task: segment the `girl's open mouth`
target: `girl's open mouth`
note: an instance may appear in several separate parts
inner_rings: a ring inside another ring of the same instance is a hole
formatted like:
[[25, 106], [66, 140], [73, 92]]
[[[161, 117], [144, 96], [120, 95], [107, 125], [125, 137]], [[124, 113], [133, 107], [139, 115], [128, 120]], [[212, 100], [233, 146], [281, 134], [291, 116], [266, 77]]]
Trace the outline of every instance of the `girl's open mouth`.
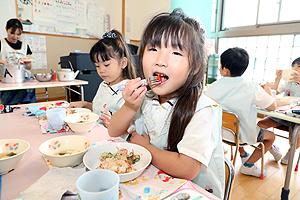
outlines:
[[166, 82], [168, 82], [166, 81], [170, 78], [164, 74], [160, 73], [154, 73], [153, 76], [157, 76], [160, 75], [161, 79], [161, 83], [159, 84], [162, 84]]

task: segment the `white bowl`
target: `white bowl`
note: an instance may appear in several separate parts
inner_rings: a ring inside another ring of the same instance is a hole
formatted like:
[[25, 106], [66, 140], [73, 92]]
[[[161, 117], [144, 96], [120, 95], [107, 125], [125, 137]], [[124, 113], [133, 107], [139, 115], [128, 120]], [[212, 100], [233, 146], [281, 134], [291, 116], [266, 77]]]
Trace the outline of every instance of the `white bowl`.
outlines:
[[284, 69], [282, 73], [282, 76], [283, 80], [287, 81], [291, 81], [289, 80], [295, 76], [291, 75], [295, 73], [297, 74], [299, 75], [299, 74], [296, 70], [290, 69]]
[[[70, 135], [68, 136], [64, 136], [53, 138], [49, 140], [46, 141], [40, 145], [39, 150], [49, 161], [53, 166], [60, 167], [75, 166], [81, 163], [83, 159], [83, 157], [87, 150], [91, 148], [92, 142], [89, 138], [82, 136], [74, 135]], [[80, 152], [69, 155], [55, 155], [66, 151], [68, 150], [76, 150]]]
[[149, 151], [143, 147], [135, 144], [129, 143], [104, 143], [106, 144], [101, 144], [93, 147], [84, 155], [83, 162], [86, 167], [90, 170], [95, 170], [100, 164], [100, 159], [103, 152], [110, 152], [114, 154], [115, 153], [120, 149], [124, 148], [128, 150], [128, 152], [134, 151], [135, 156], [136, 155], [140, 155], [140, 160], [133, 165], [133, 168], [137, 170], [136, 171], [122, 174], [119, 174], [120, 180], [120, 182], [124, 182], [132, 180], [138, 177], [144, 171], [147, 166], [151, 163], [152, 157]]
[[82, 112], [83, 113], [79, 112], [81, 113], [76, 113], [68, 115], [65, 118], [64, 116], [64, 121], [68, 124], [72, 131], [78, 134], [86, 133], [93, 129], [97, 120], [99, 119], [99, 115], [98, 115], [94, 113]]
[[0, 159], [0, 174], [5, 174], [9, 172], [11, 170], [16, 168], [20, 162], [25, 152], [29, 149], [30, 145], [27, 141], [22, 140], [18, 139], [3, 139], [5, 140], [0, 140], [0, 153], [1, 157], [8, 154], [12, 152], [18, 154], [7, 158]]
[[287, 97], [278, 98], [274, 99], [276, 100], [276, 103], [277, 107], [281, 107], [284, 106], [289, 105], [293, 102], [295, 102], [295, 103], [299, 101], [300, 101], [300, 97], [293, 97], [285, 96]]

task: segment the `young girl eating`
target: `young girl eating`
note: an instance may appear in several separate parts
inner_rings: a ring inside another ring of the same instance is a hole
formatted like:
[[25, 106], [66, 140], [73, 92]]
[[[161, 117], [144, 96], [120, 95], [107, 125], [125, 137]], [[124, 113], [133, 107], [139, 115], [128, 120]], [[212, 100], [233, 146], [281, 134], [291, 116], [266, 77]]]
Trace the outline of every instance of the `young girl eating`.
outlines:
[[122, 92], [118, 90], [118, 86], [126, 83], [127, 80], [136, 78], [136, 73], [133, 61], [132, 55], [121, 33], [115, 29], [104, 34], [102, 39], [95, 44], [90, 51], [90, 56], [91, 60], [95, 63], [98, 75], [103, 79], [93, 100], [93, 102], [79, 101], [70, 103], [70, 108], [87, 108], [91, 110], [95, 113], [99, 115], [105, 127], [108, 127], [111, 115], [115, 113], [123, 105], [124, 101], [122, 96]]
[[171, 14], [162, 13], [155, 16], [146, 27], [143, 33], [140, 50], [140, 62], [145, 78], [160, 75], [162, 79], [161, 83], [147, 92], [146, 86], [142, 86], [141, 78], [130, 80], [122, 92], [125, 104], [112, 116], [108, 130], [110, 136], [115, 137], [125, 134], [131, 123], [137, 129], [131, 133], [130, 142], [140, 145], [149, 150], [152, 155], [152, 164], [169, 175], [184, 179], [191, 180], [202, 187], [210, 187], [216, 196], [223, 199], [225, 176], [223, 151], [221, 137], [221, 125], [222, 109], [211, 99], [202, 93], [204, 74], [206, 63], [204, 30], [200, 28], [199, 23], [193, 19], [186, 16], [182, 10], [176, 8]]

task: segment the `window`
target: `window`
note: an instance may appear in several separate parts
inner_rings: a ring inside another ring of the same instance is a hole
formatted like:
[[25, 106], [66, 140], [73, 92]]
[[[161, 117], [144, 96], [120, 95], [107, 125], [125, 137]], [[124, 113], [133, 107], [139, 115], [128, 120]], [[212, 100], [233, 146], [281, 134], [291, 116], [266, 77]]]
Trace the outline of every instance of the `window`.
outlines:
[[223, 23], [222, 28], [223, 30], [227, 28], [253, 25], [270, 23], [291, 21], [296, 20], [300, 20], [299, 10], [300, 4], [300, 0], [259, 0], [261, 1], [255, 0], [223, 0]]
[[246, 49], [250, 58], [249, 65], [243, 77], [259, 82], [274, 81], [276, 76], [276, 70], [290, 68], [292, 61], [300, 56], [300, 15], [297, 10], [300, 6], [300, 0], [217, 0], [217, 6], [218, 10], [223, 10], [222, 15], [216, 15], [216, 25], [220, 30], [216, 29], [211, 35], [216, 40], [217, 52], [220, 55], [228, 48], [237, 46]]
[[277, 35], [273, 36], [258, 36], [246, 37], [224, 38], [219, 39], [219, 47], [218, 51], [220, 55], [227, 49], [233, 47], [239, 47], [244, 48], [248, 52], [250, 60], [249, 65], [247, 69], [243, 75], [243, 77], [249, 79], [259, 82], [267, 82], [265, 81], [274, 82], [276, 75], [276, 71], [279, 69], [287, 69], [291, 68], [291, 64], [294, 59], [300, 57], [300, 35]]

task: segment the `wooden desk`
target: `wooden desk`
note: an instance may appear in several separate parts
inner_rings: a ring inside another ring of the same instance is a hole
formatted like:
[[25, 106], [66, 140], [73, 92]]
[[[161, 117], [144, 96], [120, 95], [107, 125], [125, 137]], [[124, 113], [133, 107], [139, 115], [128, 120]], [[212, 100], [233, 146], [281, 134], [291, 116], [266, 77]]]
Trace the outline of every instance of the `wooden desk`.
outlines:
[[291, 122], [296, 123], [296, 125], [294, 128], [292, 133], [290, 133], [291, 137], [290, 152], [288, 163], [285, 180], [284, 187], [282, 188], [281, 199], [288, 200], [289, 192], [290, 191], [289, 188], [291, 175], [293, 163], [294, 156], [296, 148], [297, 139], [298, 135], [298, 131], [300, 130], [300, 118], [293, 117], [285, 114], [274, 111], [269, 111], [258, 109], [257, 108], [257, 113], [268, 116], [270, 116], [285, 120]]
[[[53, 80], [49, 82], [40, 82], [36, 80], [26, 81], [22, 83], [4, 83], [0, 82], [0, 91], [5, 91], [23, 89], [29, 89], [42, 88], [55, 87], [59, 87], [61, 86], [72, 91], [77, 93], [78, 92], [73, 90], [68, 86], [80, 85], [80, 90], [81, 100], [84, 101], [84, 94], [83, 85], [87, 85], [88, 83], [88, 81], [79, 80], [75, 79], [74, 81], [64, 82], [56, 80]], [[69, 99], [68, 90], [66, 90], [66, 98], [69, 103]]]

